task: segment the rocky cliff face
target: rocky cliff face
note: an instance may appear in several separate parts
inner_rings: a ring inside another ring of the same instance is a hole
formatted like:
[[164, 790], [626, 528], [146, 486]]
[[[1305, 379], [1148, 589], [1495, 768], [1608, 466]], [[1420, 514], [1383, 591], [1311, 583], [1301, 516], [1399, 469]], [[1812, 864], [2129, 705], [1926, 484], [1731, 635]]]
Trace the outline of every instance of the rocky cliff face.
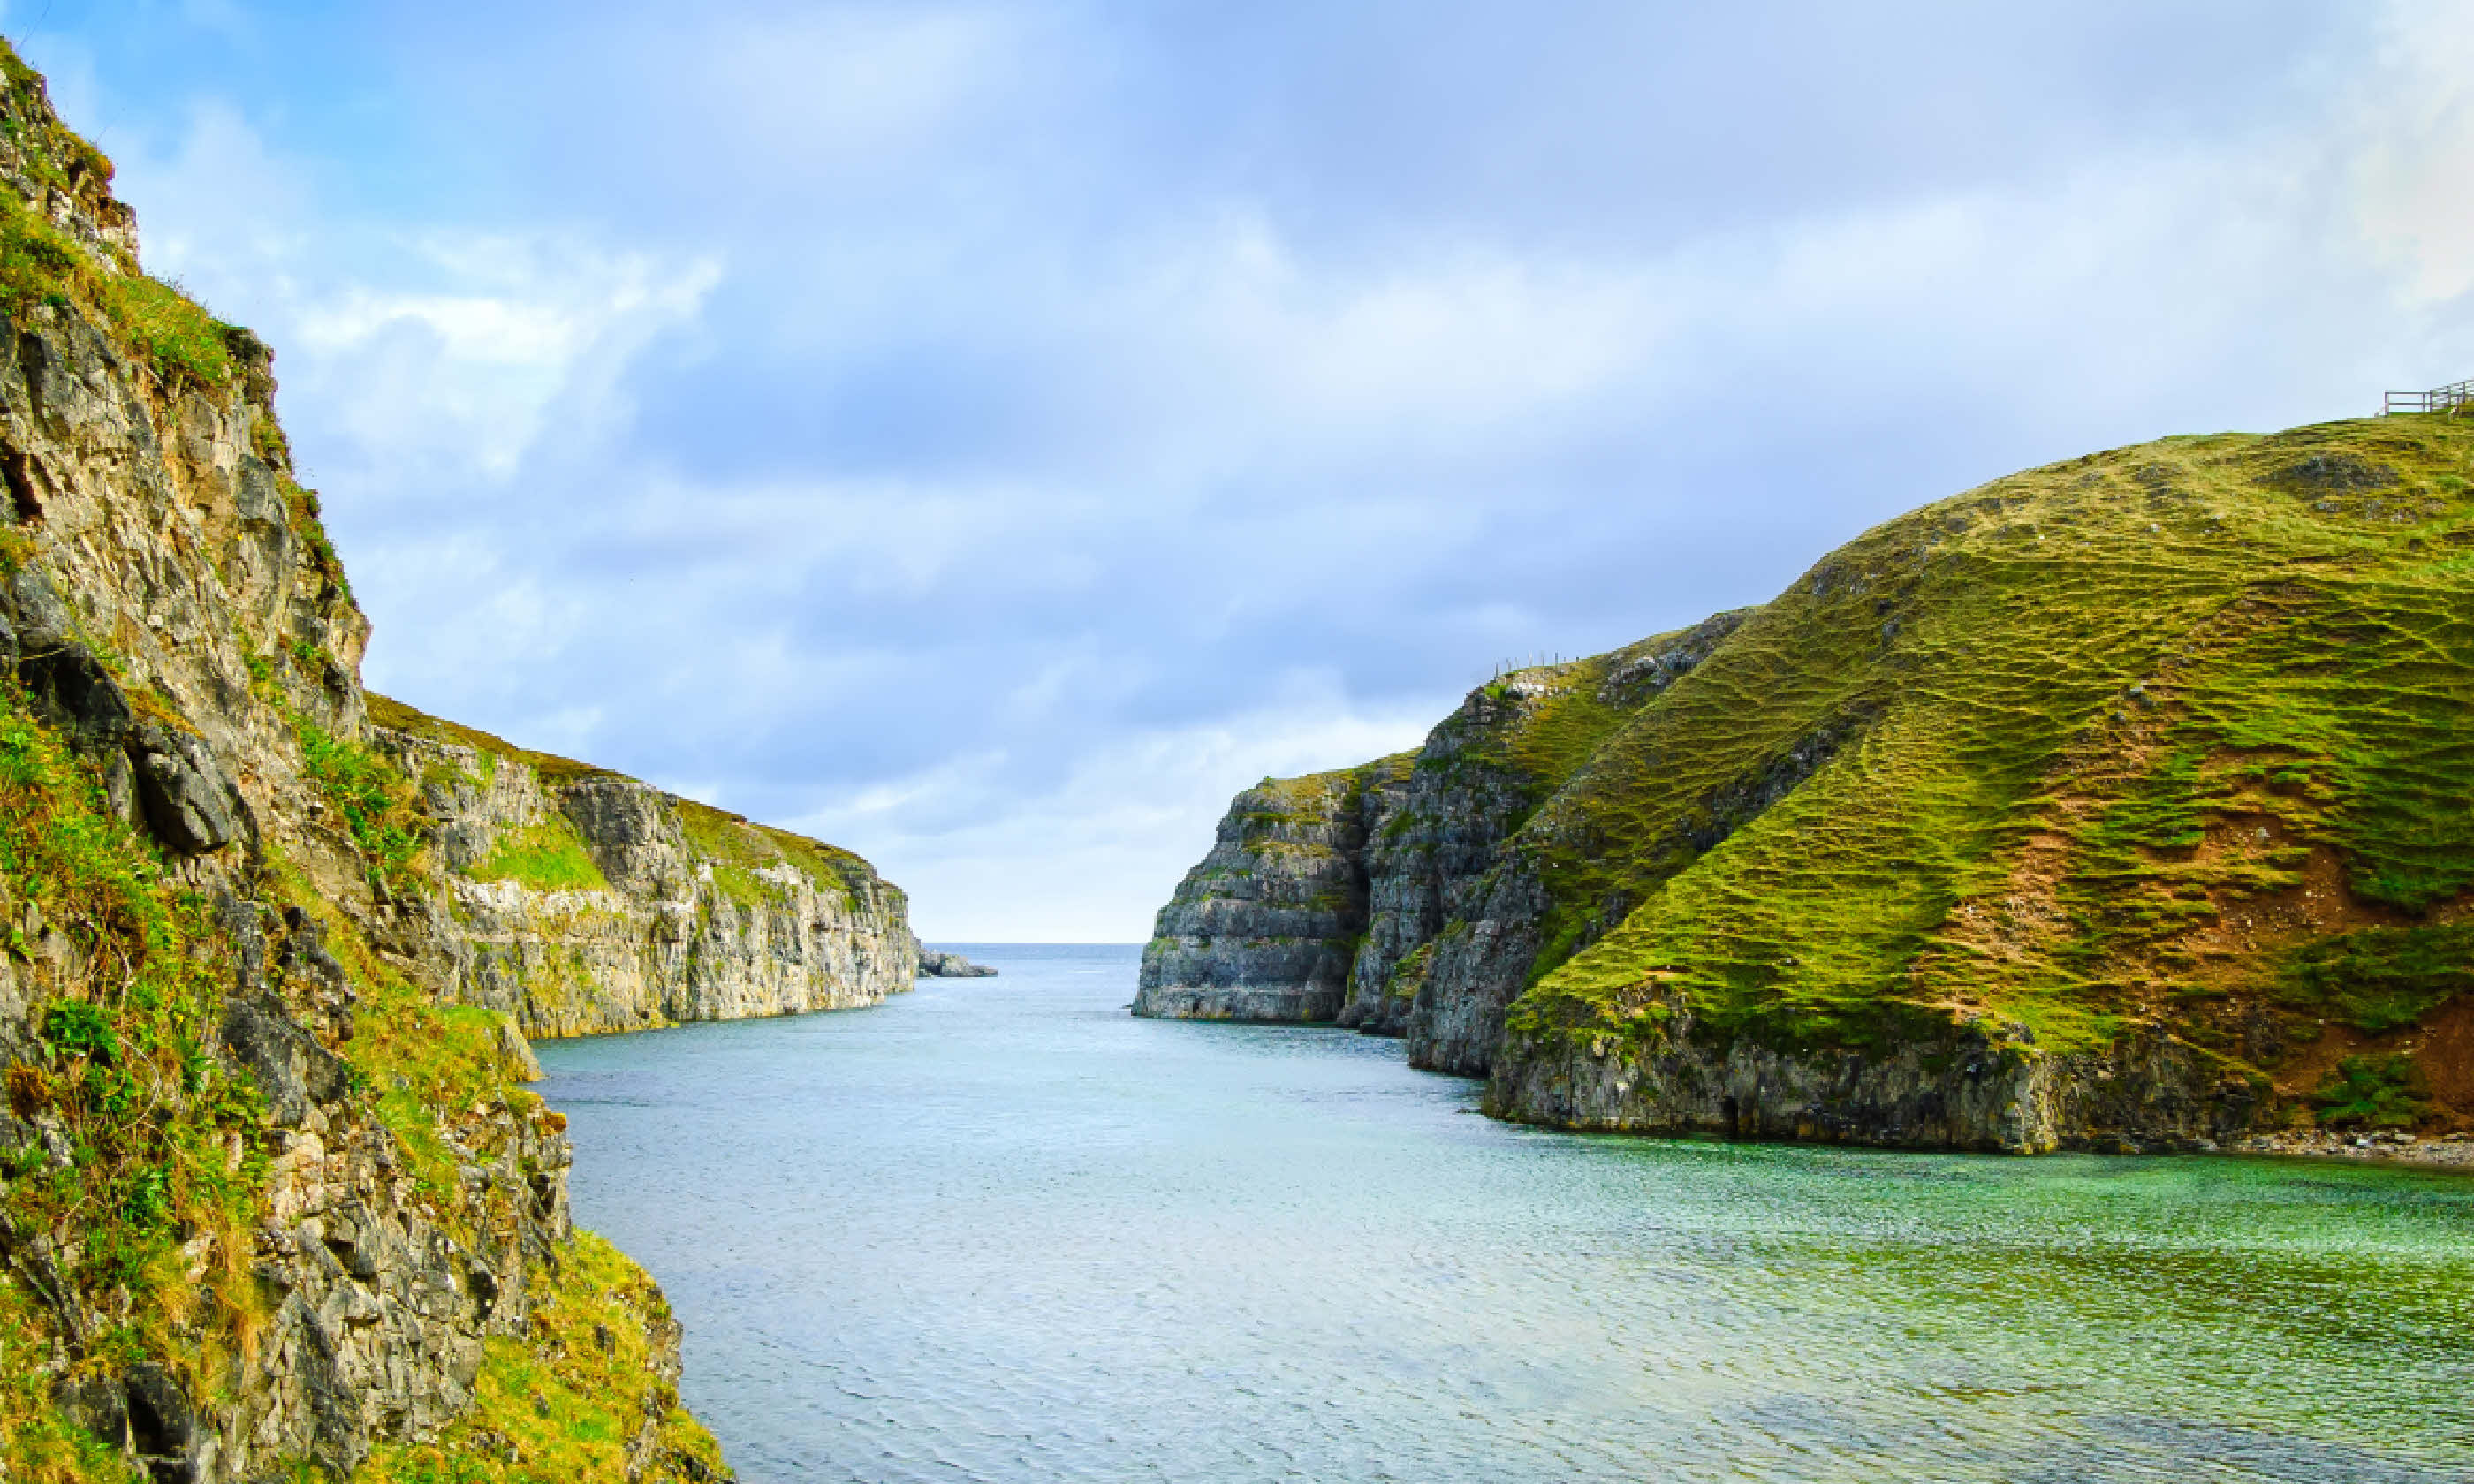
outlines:
[[361, 690], [357, 667], [368, 632], [274, 418], [270, 352], [137, 270], [135, 225], [109, 193], [109, 163], [60, 125], [37, 79], [0, 47], [0, 1478], [254, 1481], [282, 1477], [711, 1479], [721, 1466], [710, 1438], [677, 1404], [678, 1331], [657, 1288], [621, 1256], [569, 1225], [564, 1120], [520, 1085], [536, 1071], [518, 1023], [552, 1033], [861, 1001], [907, 985], [911, 962], [901, 896], [851, 856], [673, 800], [627, 779], [446, 739]]
[[521, 751], [495, 738], [373, 696], [373, 743], [421, 786], [415, 808], [431, 839], [434, 888], [383, 944], [444, 997], [510, 1014], [528, 1035], [554, 1037], [643, 1029], [684, 1022], [868, 1006], [911, 987], [917, 967], [904, 895], [857, 856], [786, 831], [772, 830], [617, 775]]
[[1473, 691], [1418, 750], [1341, 772], [1266, 782], [1239, 796], [1218, 828], [1216, 845], [1161, 912], [1143, 959], [1136, 1015], [1289, 1021], [1334, 1021], [1378, 1035], [1407, 1036], [1418, 1063], [1450, 1067], [1492, 1047], [1505, 998], [1423, 993], [1441, 950], [1452, 974], [1473, 956], [1469, 922], [1493, 887], [1503, 846], [1610, 729], [1691, 668], [1742, 619], [1732, 613], [1597, 658], [1509, 673]]
[[[1509, 676], [1474, 694], [1403, 770], [1395, 759], [1305, 782], [1356, 809], [1317, 833], [1316, 881], [1366, 884], [1309, 924], [1280, 915], [1297, 876], [1291, 858], [1247, 850], [1244, 819], [1286, 785], [1249, 791], [1168, 910], [1146, 965], [1147, 1009], [1180, 1014], [1180, 988], [1236, 972], [1300, 938], [1351, 963], [1334, 1017], [1405, 1039], [1417, 1065], [1490, 1078], [1489, 1106], [1502, 1115], [1568, 1126], [2003, 1149], [2189, 1147], [2305, 1129], [2452, 1131], [2474, 1124], [2474, 832], [2461, 801], [2474, 790], [2464, 548], [2474, 547], [2469, 420], [2437, 417], [2327, 424], [2274, 436], [2175, 439], [2025, 472], [1891, 522], [1831, 555], [1773, 603], [1588, 662]], [[1312, 994], [1291, 994], [1281, 1014], [1319, 1018], [1335, 999], [1325, 966]]]
[[1174, 900], [1163, 909], [1143, 958], [1134, 1011], [1137, 1016], [1277, 1021], [1331, 1020], [1346, 999], [1350, 957], [1365, 922], [1367, 886], [1362, 858], [1367, 829], [1367, 770], [1266, 782], [1240, 795], [1219, 826], [1213, 850], [1189, 874]]

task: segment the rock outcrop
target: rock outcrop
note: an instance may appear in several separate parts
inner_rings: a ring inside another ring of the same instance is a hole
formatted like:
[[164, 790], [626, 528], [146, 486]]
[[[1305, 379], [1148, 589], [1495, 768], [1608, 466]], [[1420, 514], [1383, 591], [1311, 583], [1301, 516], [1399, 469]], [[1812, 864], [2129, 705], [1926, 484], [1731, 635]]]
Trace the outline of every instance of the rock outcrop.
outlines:
[[2474, 756], [2469, 580], [2461, 552], [2474, 546], [2473, 435], [2449, 418], [2406, 418], [2152, 443], [2023, 473], [1888, 523], [1830, 555], [1774, 602], [1594, 659], [1510, 674], [1474, 692], [1415, 755], [1247, 791], [1167, 908], [1145, 960], [1138, 1014], [1332, 1020], [1403, 1038], [1416, 1065], [1490, 1079], [1488, 1107], [1503, 1116], [1570, 1127], [2012, 1150], [2207, 1147], [2310, 1129], [2464, 1131], [2474, 1117]]
[[857, 1001], [908, 985], [911, 965], [901, 897], [853, 857], [695, 808], [606, 774], [568, 778], [373, 724], [357, 668], [369, 632], [274, 418], [271, 352], [138, 270], [134, 221], [109, 194], [110, 164], [59, 122], [36, 76], [0, 54], [0, 1478], [126, 1478], [225, 1484], [374, 1469], [386, 1477], [716, 1478], [719, 1454], [677, 1400], [678, 1328], [649, 1279], [569, 1221], [565, 1120], [520, 1085], [539, 1071], [516, 1021], [548, 1032]]
[[960, 953], [933, 949], [917, 945], [914, 940], [918, 975], [922, 977], [994, 977], [998, 972], [997, 969], [976, 963]]
[[1139, 1016], [1268, 1021], [1330, 1021], [1346, 1000], [1350, 957], [1365, 922], [1366, 881], [1362, 858], [1367, 830], [1365, 779], [1362, 770], [1265, 782], [1239, 795], [1219, 826], [1214, 850], [1186, 877], [1176, 898], [1161, 913], [1143, 958], [1133, 1013]]

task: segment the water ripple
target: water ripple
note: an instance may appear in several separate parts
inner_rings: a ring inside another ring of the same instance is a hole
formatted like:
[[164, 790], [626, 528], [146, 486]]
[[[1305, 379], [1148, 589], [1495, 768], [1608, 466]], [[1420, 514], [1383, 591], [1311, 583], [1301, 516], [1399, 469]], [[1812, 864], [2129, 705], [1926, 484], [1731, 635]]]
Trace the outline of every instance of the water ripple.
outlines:
[[651, 1266], [690, 1328], [687, 1392], [750, 1484], [986, 1480], [1444, 1481], [1929, 1479], [2011, 1484], [2123, 1480], [2474, 1484], [2474, 1182], [2409, 1171], [2223, 1160], [1998, 1159], [1558, 1136], [1473, 1117], [1474, 1086], [1406, 1070], [1395, 1046], [1339, 1033], [1131, 1020], [1129, 951], [982, 949], [1003, 978], [930, 983], [884, 1009], [545, 1046], [548, 1094], [573, 1119], [576, 1211]]

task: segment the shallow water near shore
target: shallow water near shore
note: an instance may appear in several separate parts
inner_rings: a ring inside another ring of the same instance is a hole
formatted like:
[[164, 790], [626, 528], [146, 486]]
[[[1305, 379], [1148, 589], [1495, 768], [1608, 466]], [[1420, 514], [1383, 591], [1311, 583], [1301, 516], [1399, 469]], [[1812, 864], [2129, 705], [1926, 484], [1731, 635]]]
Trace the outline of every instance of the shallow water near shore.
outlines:
[[548, 1099], [573, 1120], [575, 1212], [656, 1274], [687, 1328], [685, 1392], [748, 1484], [837, 1480], [2008, 1480], [2474, 1481], [2474, 1178], [2430, 1171], [2261, 1159], [1947, 1156], [1559, 1135], [1478, 1116], [1476, 1084], [1409, 1071], [1396, 1044], [1331, 1031], [1132, 1019], [1136, 948], [963, 946], [1001, 977], [934, 981], [877, 1009], [540, 1045]]

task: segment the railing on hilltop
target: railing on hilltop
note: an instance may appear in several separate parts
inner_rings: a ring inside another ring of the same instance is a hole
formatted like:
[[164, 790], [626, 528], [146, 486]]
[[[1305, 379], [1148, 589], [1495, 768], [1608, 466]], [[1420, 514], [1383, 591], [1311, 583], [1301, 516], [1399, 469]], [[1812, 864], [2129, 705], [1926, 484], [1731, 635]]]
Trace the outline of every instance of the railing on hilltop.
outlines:
[[2474, 380], [2465, 380], [2423, 392], [2389, 392], [2382, 414], [2442, 412], [2463, 415], [2474, 406]]

